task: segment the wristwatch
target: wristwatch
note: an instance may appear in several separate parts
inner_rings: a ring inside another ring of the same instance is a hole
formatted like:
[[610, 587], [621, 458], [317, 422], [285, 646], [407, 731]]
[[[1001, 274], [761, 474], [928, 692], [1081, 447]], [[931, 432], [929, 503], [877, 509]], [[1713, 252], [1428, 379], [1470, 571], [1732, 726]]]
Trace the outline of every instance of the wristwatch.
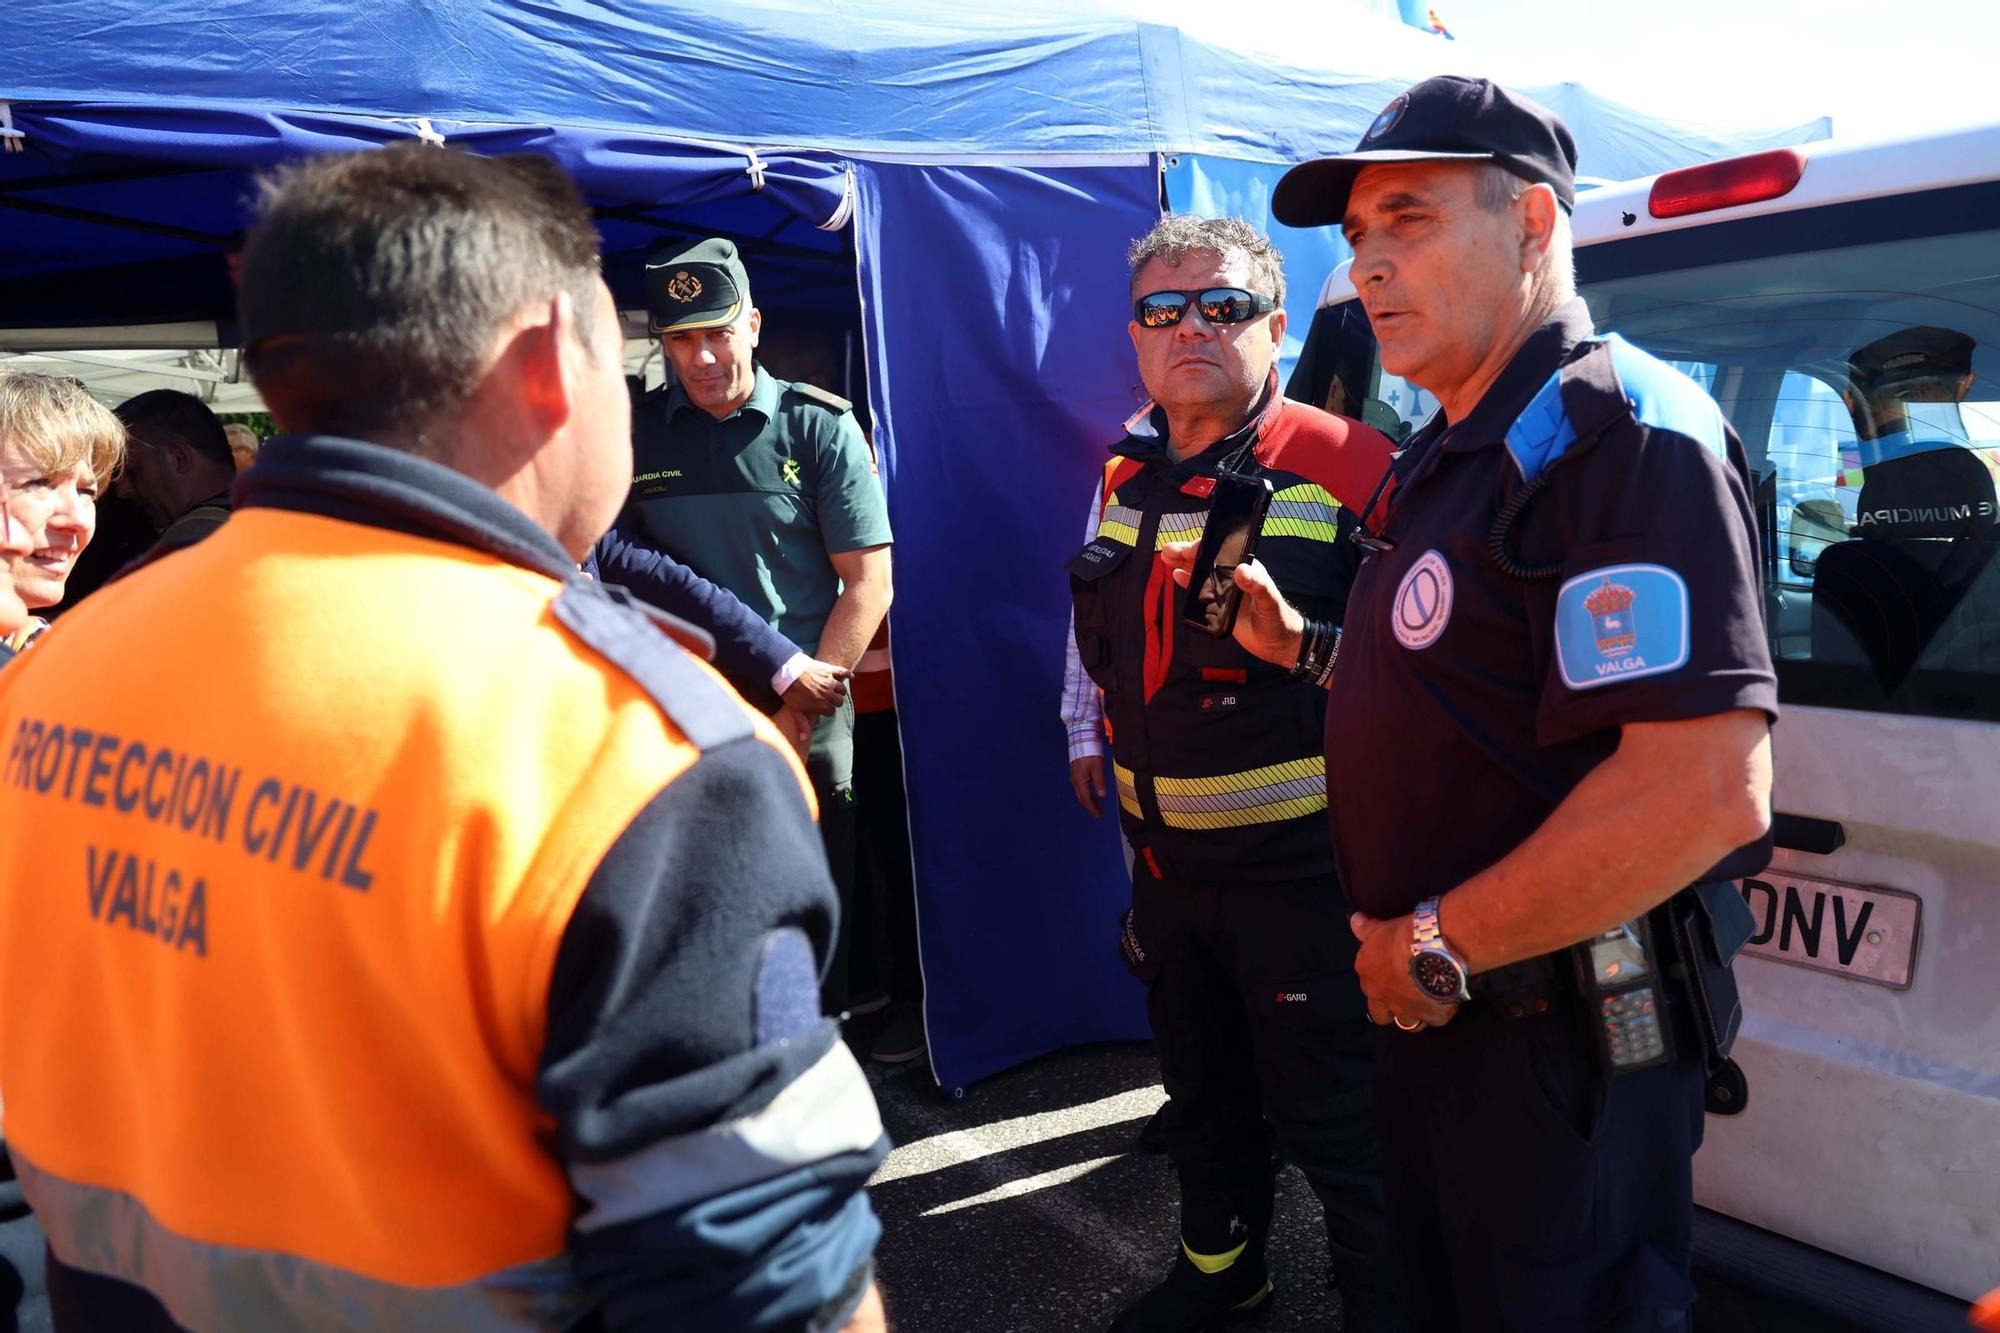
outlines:
[[1411, 977], [1418, 988], [1431, 998], [1443, 1004], [1462, 1003], [1471, 999], [1467, 984], [1468, 974], [1465, 964], [1443, 940], [1439, 922], [1439, 897], [1431, 897], [1420, 903], [1414, 911], [1410, 967]]

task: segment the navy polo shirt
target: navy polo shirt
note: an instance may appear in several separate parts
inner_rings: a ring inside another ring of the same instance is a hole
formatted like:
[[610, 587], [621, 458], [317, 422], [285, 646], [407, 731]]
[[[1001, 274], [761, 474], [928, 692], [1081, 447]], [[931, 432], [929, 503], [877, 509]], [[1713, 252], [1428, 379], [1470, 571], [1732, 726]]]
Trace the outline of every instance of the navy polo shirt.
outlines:
[[[1328, 765], [1344, 777], [1329, 784], [1329, 810], [1343, 886], [1359, 911], [1390, 919], [1488, 868], [1527, 838], [1588, 772], [1614, 750], [1623, 723], [1687, 719], [1753, 707], [1776, 718], [1776, 685], [1765, 630], [1751, 487], [1742, 447], [1717, 406], [1689, 377], [1617, 337], [1606, 340], [1610, 356], [1585, 361], [1593, 328], [1580, 298], [1532, 334], [1476, 408], [1455, 424], [1437, 415], [1414, 435], [1396, 463], [1398, 486], [1386, 515], [1379, 506], [1367, 523], [1394, 548], [1366, 556], [1353, 586], [1327, 716]], [[1499, 506], [1531, 480], [1547, 477], [1509, 534], [1513, 557], [1526, 566], [1555, 566], [1554, 576], [1528, 581], [1506, 573], [1487, 551]], [[1660, 835], [1639, 809], [1602, 830], [1606, 839], [1643, 841]], [[1564, 390], [1558, 373], [1569, 362], [1590, 373]], [[1750, 847], [1731, 860], [1762, 865], [1763, 850]], [[1568, 453], [1579, 436], [1596, 442]]]

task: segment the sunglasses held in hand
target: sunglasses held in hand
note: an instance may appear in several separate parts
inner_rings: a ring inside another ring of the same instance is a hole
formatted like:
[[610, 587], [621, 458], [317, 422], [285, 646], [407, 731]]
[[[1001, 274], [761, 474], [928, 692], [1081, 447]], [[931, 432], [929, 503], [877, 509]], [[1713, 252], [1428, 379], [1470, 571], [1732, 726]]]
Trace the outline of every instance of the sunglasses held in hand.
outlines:
[[1198, 291], [1161, 290], [1138, 297], [1134, 303], [1135, 320], [1144, 328], [1164, 328], [1179, 324], [1192, 304], [1209, 324], [1218, 325], [1242, 323], [1276, 309], [1271, 297], [1234, 287], [1217, 287]]

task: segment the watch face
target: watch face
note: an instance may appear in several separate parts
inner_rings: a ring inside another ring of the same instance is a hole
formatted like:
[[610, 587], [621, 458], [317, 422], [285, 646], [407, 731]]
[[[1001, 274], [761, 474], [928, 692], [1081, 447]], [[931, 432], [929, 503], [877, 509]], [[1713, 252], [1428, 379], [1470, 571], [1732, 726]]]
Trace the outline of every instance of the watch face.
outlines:
[[1456, 1002], [1461, 994], [1463, 978], [1458, 966], [1449, 958], [1439, 953], [1426, 951], [1415, 954], [1412, 960], [1412, 975], [1419, 987], [1430, 996], [1442, 1002]]

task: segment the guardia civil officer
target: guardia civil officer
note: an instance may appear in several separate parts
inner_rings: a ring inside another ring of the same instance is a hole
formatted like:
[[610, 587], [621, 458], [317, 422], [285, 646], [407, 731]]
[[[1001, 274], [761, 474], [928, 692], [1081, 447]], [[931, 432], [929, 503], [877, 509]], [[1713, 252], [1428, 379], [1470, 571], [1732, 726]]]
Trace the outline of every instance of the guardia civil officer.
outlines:
[[[649, 258], [646, 273], [651, 325], [675, 371], [675, 384], [644, 396], [633, 411], [634, 479], [614, 537], [662, 552], [728, 591], [817, 661], [847, 672], [857, 666], [891, 601], [891, 535], [885, 498], [849, 402], [813, 385], [777, 380], [754, 360], [762, 325], [745, 268], [733, 242], [715, 238]], [[823, 846], [842, 900], [841, 941], [825, 984], [826, 1007], [837, 1012], [847, 1007], [847, 950], [856, 859], [853, 769], [853, 704], [841, 698], [829, 714], [814, 721], [785, 706], [776, 721], [795, 735], [810, 729], [807, 766], [819, 802]]]
[[1741, 447], [1716, 406], [1690, 379], [1620, 339], [1598, 337], [1572, 286], [1569, 227], [1576, 150], [1568, 130], [1547, 110], [1483, 81], [1442, 77], [1415, 86], [1385, 107], [1353, 154], [1295, 167], [1274, 195], [1274, 213], [1290, 225], [1340, 224], [1355, 252], [1352, 274], [1387, 369], [1433, 392], [1442, 407], [1413, 437], [1361, 522], [1369, 544], [1340, 637], [1292, 612], [1256, 568], [1238, 575], [1253, 597], [1239, 635], [1258, 654], [1285, 664], [1332, 662], [1328, 752], [1360, 780], [1328, 784], [1342, 884], [1355, 905], [1359, 979], [1381, 1033], [1379, 1083], [1391, 1221], [1417, 1328], [1535, 1332], [1683, 1328], [1690, 1303], [1691, 1156], [1702, 1138], [1705, 1065], [1725, 1041], [1685, 980], [1698, 973], [1712, 999], [1731, 982], [1725, 966], [1742, 903], [1723, 882], [1766, 860], [1774, 679], [1764, 631], [1749, 479]]
[[1323, 1205], [1331, 1272], [1352, 1331], [1394, 1328], [1371, 1116], [1368, 1030], [1324, 817], [1328, 790], [1355, 777], [1320, 756], [1325, 695], [1318, 686], [1258, 660], [1232, 641], [1183, 624], [1181, 601], [1156, 553], [1167, 542], [1202, 531], [1219, 485], [1271, 488], [1258, 552], [1282, 588], [1321, 616], [1338, 620], [1355, 558], [1339, 544], [1342, 502], [1364, 499], [1393, 447], [1378, 431], [1282, 397], [1275, 368], [1284, 329], [1282, 257], [1244, 220], [1169, 215], [1130, 247], [1131, 339], [1151, 403], [1128, 422], [1103, 469], [1092, 539], [1070, 564], [1075, 630], [1065, 714], [1073, 745], [1072, 780], [1088, 809], [1088, 772], [1103, 773], [1097, 692], [1101, 689], [1123, 830], [1135, 853], [1133, 903], [1122, 940], [1127, 961], [1148, 987], [1148, 1013], [1171, 1103], [1159, 1124], [1181, 1185], [1180, 1241], [1165, 1279], [1120, 1314], [1115, 1333], [1187, 1333], [1258, 1308], [1271, 1292], [1265, 1256], [1274, 1200], [1266, 1120]]
[[51, 1303], [69, 1329], [518, 1328], [880, 1329], [870, 1255], [879, 1230], [861, 1187], [885, 1149], [869, 1088], [816, 1001], [835, 911], [797, 760], [697, 656], [698, 635], [639, 611], [575, 569], [622, 504], [630, 477], [620, 333], [587, 207], [553, 164], [412, 147], [316, 160], [282, 177], [246, 253], [240, 295], [246, 364], [281, 427], [235, 490], [235, 515], [213, 535], [108, 587], [0, 677], [0, 826], [38, 834], [0, 841], [0, 1081], [9, 1150], [49, 1241]]

